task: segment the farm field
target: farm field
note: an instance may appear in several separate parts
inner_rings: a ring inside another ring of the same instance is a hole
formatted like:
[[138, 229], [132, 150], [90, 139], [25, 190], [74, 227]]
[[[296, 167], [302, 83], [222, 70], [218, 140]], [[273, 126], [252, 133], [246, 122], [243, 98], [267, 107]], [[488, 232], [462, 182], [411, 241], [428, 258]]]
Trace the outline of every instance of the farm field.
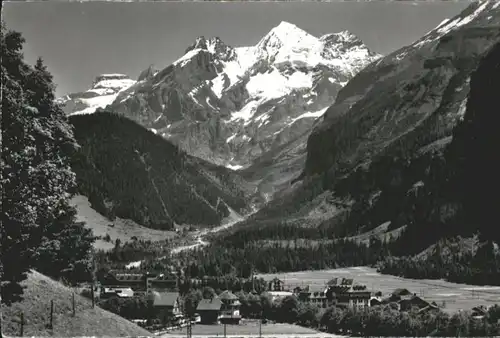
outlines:
[[[270, 323], [262, 325], [262, 337], [274, 337], [291, 338], [296, 337], [305, 338], [336, 337], [340, 337], [340, 336], [319, 332], [315, 330], [302, 327], [290, 324], [273, 324]], [[259, 326], [258, 321], [252, 320], [244, 320], [238, 325], [227, 325], [226, 330], [226, 337], [259, 337]], [[224, 337], [224, 325], [202, 325], [198, 324], [192, 326], [192, 335], [198, 337]], [[160, 336], [165, 338], [182, 337], [186, 337], [186, 328], [172, 331]]]
[[285, 288], [293, 288], [298, 286], [310, 284], [315, 285], [323, 285], [332, 278], [336, 277], [353, 278], [357, 283], [366, 285], [369, 290], [380, 291], [385, 295], [393, 291], [397, 288], [405, 288], [429, 301], [434, 301], [439, 305], [445, 303], [444, 311], [449, 312], [455, 312], [459, 310], [471, 310], [474, 306], [483, 305], [487, 306], [495, 304], [500, 304], [500, 286], [480, 286], [452, 283], [441, 280], [420, 280], [410, 279], [389, 275], [380, 274], [374, 268], [364, 267], [347, 268], [313, 271], [306, 271], [285, 273], [269, 274], [261, 274], [257, 276], [269, 280], [277, 277], [285, 282]]
[[[91, 207], [86, 196], [78, 195], [72, 198], [71, 203], [77, 207], [77, 221], [82, 221], [86, 223], [86, 227], [91, 228], [95, 236], [103, 236], [110, 235], [111, 243], [100, 239], [96, 241], [94, 246], [98, 249], [107, 250], [113, 249], [116, 238], [118, 238], [123, 242], [131, 241], [132, 236], [145, 240], [158, 241], [170, 238], [176, 234], [172, 231], [166, 231], [151, 229], [138, 224], [132, 220], [117, 218], [114, 222], [100, 214]], [[108, 226], [114, 223], [114, 227]]]

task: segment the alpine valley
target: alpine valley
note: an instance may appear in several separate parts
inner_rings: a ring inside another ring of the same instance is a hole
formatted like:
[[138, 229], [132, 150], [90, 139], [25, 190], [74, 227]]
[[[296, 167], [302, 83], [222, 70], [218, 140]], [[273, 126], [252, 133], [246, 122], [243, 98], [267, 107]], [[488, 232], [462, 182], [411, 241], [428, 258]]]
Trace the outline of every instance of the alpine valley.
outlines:
[[[4, 221], [0, 222], [2, 258], [0, 262], [2, 335], [121, 336], [197, 337], [226, 336], [227, 323], [232, 337], [260, 337], [471, 336], [499, 336], [500, 330], [500, 229], [498, 219], [500, 180], [500, 0], [472, 1], [460, 14], [447, 19], [415, 41], [386, 55], [378, 55], [350, 32], [343, 31], [316, 37], [291, 23], [280, 22], [252, 46], [230, 46], [217, 37], [200, 37], [186, 43], [184, 54], [163, 69], [145, 65], [137, 78], [126, 75], [130, 68], [98, 75], [88, 90], [56, 98], [53, 77], [41, 57], [31, 67], [23, 57], [24, 36], [1, 25], [2, 65], [2, 132], [1, 183]], [[110, 32], [122, 34], [124, 46], [132, 47], [120, 26], [129, 28], [129, 17], [123, 15]], [[159, 43], [145, 28], [141, 42]], [[101, 31], [103, 15], [87, 33]], [[131, 50], [154, 54], [136, 44]], [[161, 12], [163, 23], [173, 24]], [[108, 51], [123, 55], [111, 45]]]
[[[500, 7], [497, 1], [482, 1], [473, 3], [457, 16], [446, 20], [415, 42], [385, 56], [374, 54], [358, 38], [346, 31], [316, 38], [292, 24], [283, 22], [274, 28], [254, 46], [232, 48], [218, 38], [198, 38], [178, 60], [162, 70], [147, 67], [135, 82], [123, 75], [111, 74], [99, 76], [91, 90], [60, 99], [75, 127], [81, 155], [75, 164], [81, 194], [88, 197], [94, 209], [135, 221], [147, 227], [171, 229], [173, 224], [216, 225], [230, 224], [208, 237], [211, 243], [198, 239], [205, 247], [199, 250], [177, 250], [188, 264], [218, 261], [225, 257], [233, 257], [227, 266], [245, 264], [259, 267], [261, 271], [302, 269], [341, 265], [366, 265], [380, 263], [382, 270], [398, 273], [395, 264], [413, 264], [406, 271], [412, 275], [422, 258], [437, 255], [441, 261], [458, 263], [451, 249], [444, 258], [434, 245], [470, 248], [466, 243], [476, 243], [465, 253], [474, 258], [479, 247], [498, 255], [499, 230], [483, 217], [493, 211], [492, 201], [466, 182], [482, 179], [492, 192], [499, 188], [491, 170], [473, 168], [472, 160], [487, 168], [493, 167], [499, 152], [480, 153], [481, 137], [488, 138], [492, 150], [500, 143], [487, 129], [489, 111], [473, 102], [495, 101], [487, 90], [473, 90], [484, 85], [477, 75], [481, 66], [496, 74], [498, 64], [489, 64], [500, 41]], [[383, 242], [383, 250], [366, 257], [365, 246], [373, 240]], [[364, 258], [343, 257], [324, 253], [343, 250], [363, 252]], [[311, 266], [299, 252], [307, 249], [322, 258]], [[383, 261], [391, 255], [408, 257], [410, 261]], [[200, 207], [205, 216], [195, 217], [189, 204]], [[270, 257], [288, 259], [294, 262], [269, 261]], [[440, 271], [435, 277], [449, 277], [452, 273]], [[471, 278], [487, 278], [470, 272]], [[440, 242], [451, 238], [454, 244]]]

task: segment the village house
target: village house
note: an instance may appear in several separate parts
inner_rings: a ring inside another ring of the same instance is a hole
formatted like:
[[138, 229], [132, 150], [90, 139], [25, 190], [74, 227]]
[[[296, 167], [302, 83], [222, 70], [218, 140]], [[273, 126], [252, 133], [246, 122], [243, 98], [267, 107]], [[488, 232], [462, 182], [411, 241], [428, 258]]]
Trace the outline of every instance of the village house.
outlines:
[[155, 277], [148, 277], [146, 283], [146, 291], [149, 293], [153, 291], [162, 292], [174, 292], [178, 291], [179, 279], [176, 275], [169, 273], [167, 274], [161, 274]]
[[182, 317], [182, 314], [180, 304], [180, 295], [176, 292], [163, 292], [151, 291], [150, 296], [153, 302], [153, 307], [155, 312], [155, 316], [164, 324], [170, 323], [174, 323], [179, 317]]
[[110, 271], [100, 282], [102, 287], [125, 288], [130, 288], [135, 291], [144, 291], [146, 287], [146, 279], [144, 274], [136, 273], [129, 273], [117, 271]]
[[369, 300], [369, 305], [370, 307], [379, 306], [383, 304], [383, 302], [381, 298], [376, 296], [371, 296]]
[[412, 296], [408, 298], [403, 299], [398, 302], [400, 306], [400, 310], [403, 311], [409, 311], [413, 309], [421, 310], [422, 309], [427, 307], [431, 304], [420, 297], [415, 295]]
[[336, 298], [336, 306], [345, 307], [356, 308], [360, 308], [369, 307], [370, 305], [371, 291], [366, 290], [366, 286], [362, 285], [354, 284], [354, 279], [340, 278], [334, 278], [327, 283], [327, 294], [335, 294]]
[[372, 298], [370, 301], [372, 306], [380, 305], [385, 304], [390, 304], [396, 309], [400, 311], [418, 311], [419, 313], [426, 312], [439, 311], [438, 305], [434, 302], [429, 302], [418, 296], [414, 293], [412, 293], [407, 289], [397, 289], [387, 297], [381, 300], [381, 302]]
[[321, 308], [326, 308], [335, 305], [336, 298], [334, 293], [330, 292], [329, 297], [327, 295], [327, 289], [323, 286], [324, 287], [319, 286], [309, 285], [304, 288], [296, 290], [298, 299], [302, 301], [311, 303]]
[[217, 324], [222, 305], [222, 301], [216, 296], [210, 299], [202, 299], [199, 303], [196, 310], [199, 314], [201, 318], [201, 324]]
[[144, 275], [144, 274], [121, 273], [120, 273], [116, 273], [115, 277], [117, 281], [118, 285], [130, 287], [132, 290], [137, 291], [144, 290], [146, 285], [146, 279]]
[[415, 294], [411, 292], [407, 289], [403, 288], [398, 288], [393, 291], [389, 297], [389, 301], [392, 302], [398, 302], [402, 300], [407, 300], [412, 298]]
[[488, 313], [488, 309], [485, 306], [481, 305], [482, 306], [473, 307], [471, 313], [472, 311], [472, 317], [475, 319], [482, 319]]
[[292, 292], [288, 291], [268, 291], [267, 294], [269, 294], [271, 297], [271, 301], [275, 303], [279, 301], [288, 296], [292, 296], [293, 294]]
[[279, 279], [279, 278], [276, 277], [268, 283], [268, 291], [276, 291], [274, 292], [284, 291], [284, 282]]
[[239, 324], [241, 319], [240, 310], [241, 303], [239, 301], [238, 297], [228, 290], [222, 292], [219, 297], [222, 303], [219, 318], [220, 323], [234, 324]]
[[134, 297], [134, 292], [131, 288], [123, 287], [101, 287], [100, 296], [101, 299], [106, 299], [114, 297], [123, 298], [129, 298]]

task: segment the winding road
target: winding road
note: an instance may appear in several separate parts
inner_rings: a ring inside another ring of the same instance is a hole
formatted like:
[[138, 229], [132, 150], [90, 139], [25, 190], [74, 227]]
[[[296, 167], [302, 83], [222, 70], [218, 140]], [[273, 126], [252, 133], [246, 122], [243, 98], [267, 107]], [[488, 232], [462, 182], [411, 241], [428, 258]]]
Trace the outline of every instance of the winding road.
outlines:
[[[213, 234], [230, 228], [236, 224], [241, 222], [257, 212], [259, 209], [254, 208], [252, 212], [244, 216], [242, 216], [230, 208], [230, 214], [227, 218], [227, 223], [221, 225], [213, 228], [200, 230], [195, 233], [195, 244], [184, 245], [177, 247], [173, 248], [170, 253], [173, 255], [189, 250], [191, 250], [210, 244], [203, 238], [209, 234]], [[126, 265], [127, 269], [139, 267], [142, 261], [134, 261]], [[164, 258], [163, 256], [158, 259]]]

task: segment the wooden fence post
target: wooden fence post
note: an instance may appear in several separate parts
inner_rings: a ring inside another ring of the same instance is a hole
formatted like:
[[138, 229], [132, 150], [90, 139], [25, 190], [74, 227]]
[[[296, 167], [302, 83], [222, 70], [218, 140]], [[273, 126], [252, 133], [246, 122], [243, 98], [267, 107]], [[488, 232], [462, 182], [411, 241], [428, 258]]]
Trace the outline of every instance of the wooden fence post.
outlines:
[[22, 311], [20, 314], [20, 336], [22, 337], [24, 334], [24, 314]]
[[74, 318], [76, 314], [75, 307], [75, 292], [73, 292], [72, 295], [72, 314]]
[[49, 329], [53, 329], [53, 314], [54, 306], [54, 302], [55, 301], [51, 300], [50, 313], [50, 318]]

